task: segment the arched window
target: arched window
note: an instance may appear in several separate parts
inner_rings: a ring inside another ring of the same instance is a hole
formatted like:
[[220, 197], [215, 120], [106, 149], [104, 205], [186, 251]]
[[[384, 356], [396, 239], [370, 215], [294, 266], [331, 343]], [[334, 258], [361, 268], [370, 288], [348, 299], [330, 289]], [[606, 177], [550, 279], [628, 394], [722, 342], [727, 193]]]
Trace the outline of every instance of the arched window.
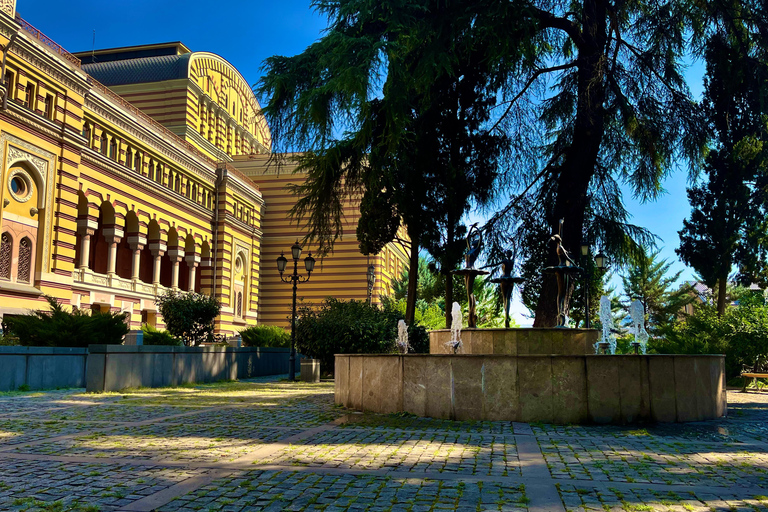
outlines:
[[102, 132], [100, 142], [100, 151], [101, 153], [106, 155], [107, 153], [107, 136], [105, 132]]
[[129, 146], [126, 150], [125, 166], [129, 168], [129, 169], [133, 167], [133, 155], [132, 150]]
[[90, 145], [91, 133], [91, 129], [89, 124], [84, 122], [82, 132], [82, 136], [88, 140], [88, 145]]
[[109, 146], [109, 158], [110, 158], [117, 161], [118, 159], [118, 154], [117, 143], [116, 139], [113, 138], [110, 143]]
[[19, 247], [19, 254], [17, 278], [18, 282], [30, 282], [32, 259], [32, 242], [26, 237], [21, 240]]
[[197, 186], [198, 185], [194, 184], [192, 186], [192, 193], [190, 199], [195, 202], [197, 202], [198, 198], [198, 191]]
[[8, 232], [5, 232], [0, 239], [0, 278], [9, 280], [11, 277], [12, 254], [13, 244], [13, 240], [11, 236]]
[[158, 183], [162, 184], [163, 180], [163, 169], [162, 164], [158, 162], [155, 166], [155, 181]]
[[181, 187], [181, 179], [179, 175], [180, 174], [176, 174], [173, 188], [175, 192], [180, 193]]
[[238, 292], [237, 294], [236, 315], [236, 316], [241, 317], [242, 317], [242, 292]]
[[135, 158], [133, 158], [133, 166], [132, 166], [136, 172], [143, 173], [142, 165], [142, 155], [140, 151], [136, 151], [135, 156]]

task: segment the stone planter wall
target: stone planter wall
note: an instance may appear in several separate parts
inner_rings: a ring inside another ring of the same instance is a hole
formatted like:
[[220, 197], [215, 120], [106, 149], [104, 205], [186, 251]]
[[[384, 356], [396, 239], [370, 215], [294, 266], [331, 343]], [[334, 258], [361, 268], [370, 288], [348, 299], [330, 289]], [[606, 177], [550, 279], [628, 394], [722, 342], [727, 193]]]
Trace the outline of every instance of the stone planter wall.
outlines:
[[30, 389], [47, 389], [77, 387], [84, 387], [85, 381], [86, 359], [89, 351], [84, 348], [26, 347], [20, 346], [0, 346], [0, 391], [11, 391], [27, 385]]
[[[284, 348], [263, 348], [144, 346], [102, 345], [90, 345], [86, 375], [86, 391], [91, 392], [116, 391], [124, 388], [173, 386], [185, 383], [243, 379], [253, 377], [288, 373], [290, 349]], [[297, 355], [295, 369], [299, 373], [301, 356]]]
[[[551, 354], [568, 355], [588, 355], [595, 354], [594, 346], [600, 336], [600, 331], [593, 329], [522, 328], [508, 329], [501, 328], [489, 329], [466, 328], [462, 330], [460, 334], [462, 344], [456, 354], [494, 354], [517, 355], [547, 355]], [[451, 331], [447, 329], [429, 331], [430, 354], [453, 354], [453, 350], [447, 344], [451, 338]]]
[[545, 356], [467, 355], [433, 355], [336, 355], [335, 398], [337, 403], [353, 409], [383, 413], [405, 412], [427, 417], [462, 420], [494, 420], [555, 423], [559, 424], [665, 422], [699, 421], [723, 417], [726, 412], [724, 355], [699, 355]]

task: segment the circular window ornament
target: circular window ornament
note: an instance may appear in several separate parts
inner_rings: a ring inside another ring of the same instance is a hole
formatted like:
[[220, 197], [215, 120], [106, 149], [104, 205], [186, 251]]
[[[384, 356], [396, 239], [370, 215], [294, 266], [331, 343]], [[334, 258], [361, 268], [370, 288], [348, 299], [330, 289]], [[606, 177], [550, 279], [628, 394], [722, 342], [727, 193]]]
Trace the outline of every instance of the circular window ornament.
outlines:
[[242, 259], [239, 257], [238, 257], [235, 262], [235, 269], [237, 273], [238, 273], [242, 272], [243, 264]]
[[32, 179], [28, 173], [21, 169], [14, 169], [9, 173], [8, 182], [8, 188], [12, 196], [18, 201], [23, 203], [29, 200], [32, 196], [34, 189], [34, 185]]

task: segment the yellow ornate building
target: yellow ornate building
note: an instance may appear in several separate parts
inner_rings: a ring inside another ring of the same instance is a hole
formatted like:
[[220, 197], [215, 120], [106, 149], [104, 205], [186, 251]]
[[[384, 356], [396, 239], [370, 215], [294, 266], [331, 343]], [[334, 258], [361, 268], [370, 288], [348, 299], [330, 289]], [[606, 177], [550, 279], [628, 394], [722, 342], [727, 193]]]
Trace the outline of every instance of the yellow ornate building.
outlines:
[[[223, 58], [208, 52], [192, 52], [181, 43], [158, 44], [71, 54], [16, 15], [14, 1], [0, 2], [0, 47], [3, 53], [0, 117], [0, 157], [2, 161], [0, 239], [0, 315], [20, 314], [45, 306], [42, 295], [51, 295], [74, 307], [129, 312], [133, 329], [145, 322], [163, 327], [154, 298], [168, 288], [212, 294], [222, 302], [222, 313], [216, 322], [216, 332], [231, 333], [258, 322], [285, 325], [290, 311], [290, 287], [279, 282], [274, 258], [304, 234], [285, 218], [293, 199], [283, 188], [302, 177], [266, 167], [271, 145], [269, 129], [246, 79]], [[367, 258], [359, 253], [354, 235], [338, 245], [335, 254], [319, 263], [311, 281], [299, 291], [313, 302], [329, 296], [365, 299]], [[378, 277], [373, 299], [388, 291], [392, 279], [407, 267], [407, 253], [400, 245], [392, 244], [374, 259]], [[350, 205], [349, 222], [355, 222], [356, 205]]]

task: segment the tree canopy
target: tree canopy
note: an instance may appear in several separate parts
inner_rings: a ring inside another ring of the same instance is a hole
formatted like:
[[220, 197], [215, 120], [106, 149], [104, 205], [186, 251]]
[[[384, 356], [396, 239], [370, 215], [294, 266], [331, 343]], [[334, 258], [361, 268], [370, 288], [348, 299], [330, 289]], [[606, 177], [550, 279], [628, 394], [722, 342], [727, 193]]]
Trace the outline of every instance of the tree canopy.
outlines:
[[[334, 241], [342, 235], [342, 206], [348, 196], [362, 196], [358, 235], [363, 253], [377, 252], [395, 237], [401, 221], [411, 242], [411, 267], [417, 267], [419, 248], [427, 247], [451, 269], [462, 253], [457, 249], [461, 218], [471, 204], [489, 201], [497, 175], [498, 155], [506, 143], [505, 135], [482, 129], [491, 115], [499, 85], [488, 66], [500, 66], [500, 61], [487, 59], [491, 41], [480, 41], [475, 32], [492, 21], [486, 12], [477, 26], [478, 15], [467, 16], [470, 2], [448, 2], [391, 0], [372, 4], [358, 0], [316, 1], [314, 6], [329, 17], [329, 27], [324, 37], [296, 57], [270, 57], [257, 92], [268, 97], [264, 112], [272, 128], [276, 146], [300, 151], [299, 170], [307, 171], [307, 181], [294, 189], [300, 197], [291, 214], [306, 221], [309, 230], [308, 241], [318, 243], [320, 255], [330, 252]], [[412, 273], [406, 322], [413, 321], [416, 293], [416, 273]]]
[[[760, 12], [758, 4], [736, 2], [712, 4], [677, 0], [622, 2], [586, 0], [564, 3], [535, 0], [384, 0], [373, 3], [356, 0], [317, 0], [313, 5], [330, 20], [325, 36], [295, 57], [271, 57], [257, 92], [266, 99], [264, 112], [272, 127], [276, 150], [301, 151], [300, 168], [309, 174], [292, 214], [308, 223], [310, 236], [324, 254], [341, 234], [343, 199], [358, 193], [364, 199], [358, 231], [364, 252], [377, 250], [395, 235], [401, 221], [412, 241], [411, 268], [418, 266], [418, 248], [428, 248], [446, 269], [456, 264], [463, 217], [470, 205], [507, 196], [509, 200], [484, 228], [491, 261], [499, 260], [503, 251], [514, 245], [527, 281], [524, 295], [535, 297], [537, 326], [554, 325], [556, 316], [555, 281], [541, 278], [541, 268], [554, 262], [545, 242], [564, 218], [564, 246], [573, 253], [586, 238], [617, 263], [639, 262], [655, 238], [646, 229], [630, 223], [620, 190], [627, 186], [635, 197], [648, 202], [663, 192], [662, 181], [682, 157], [697, 168], [705, 153], [706, 127], [684, 81], [682, 62], [689, 52], [698, 52], [712, 28], [739, 8], [750, 13]], [[416, 272], [409, 284], [409, 320], [413, 318], [416, 290]]]
[[695, 269], [709, 287], [718, 289], [717, 311], [720, 316], [725, 311], [727, 281], [734, 265], [738, 266], [738, 280], [744, 284], [759, 281], [765, 282], [767, 238], [768, 191], [768, 94], [764, 86], [768, 71], [762, 37], [751, 35], [742, 20], [734, 20], [722, 29], [711, 35], [707, 42], [704, 110], [712, 139], [712, 147], [705, 160], [704, 177], [687, 190], [692, 211], [680, 233], [680, 246], [676, 251], [683, 261]]

